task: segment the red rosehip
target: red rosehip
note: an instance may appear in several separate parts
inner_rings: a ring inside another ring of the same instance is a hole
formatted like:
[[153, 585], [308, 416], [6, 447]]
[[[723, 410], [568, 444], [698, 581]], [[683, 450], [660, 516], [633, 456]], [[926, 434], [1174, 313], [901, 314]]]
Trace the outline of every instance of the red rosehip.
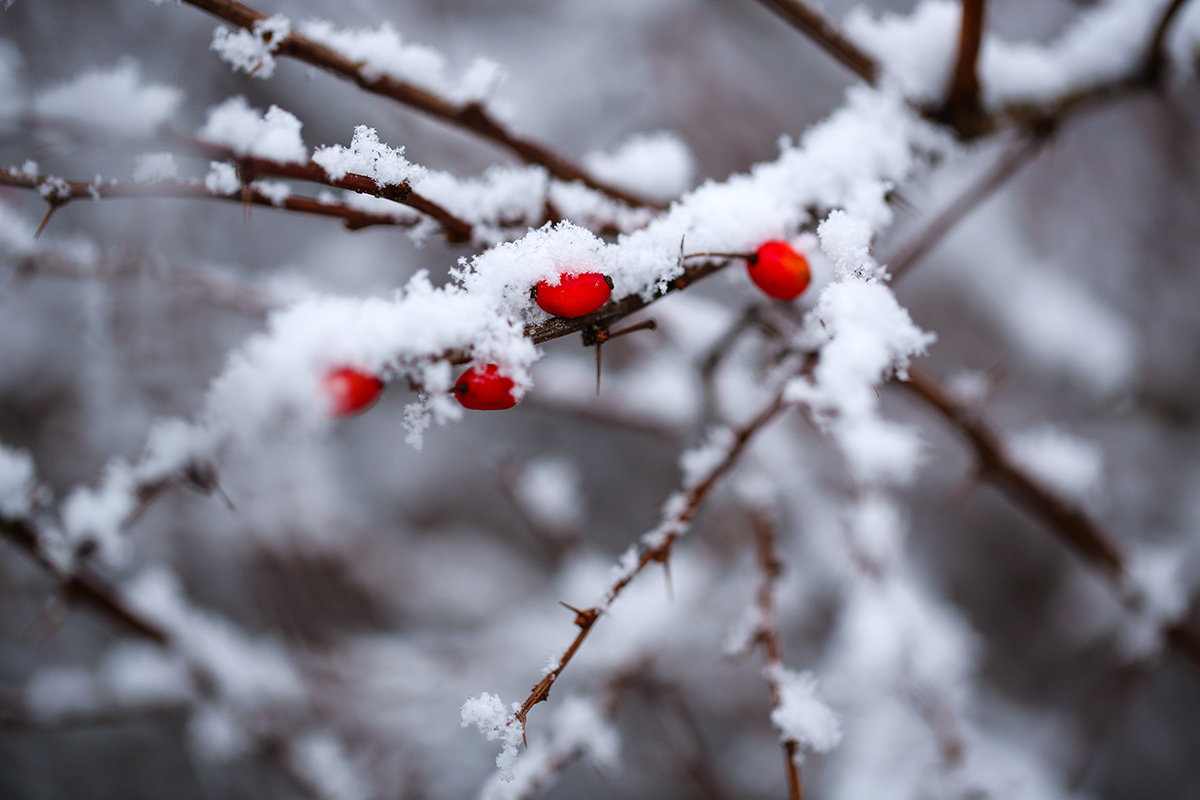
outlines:
[[595, 311], [607, 302], [611, 295], [612, 285], [611, 279], [602, 273], [594, 272], [561, 275], [558, 285], [551, 285], [546, 281], [540, 281], [535, 288], [535, 300], [542, 309], [555, 316], [567, 318], [581, 317]]
[[779, 240], [770, 240], [761, 245], [752, 258], [747, 259], [747, 268], [750, 279], [768, 296], [785, 301], [792, 300], [802, 294], [809, 284], [811, 275], [807, 259], [792, 248], [787, 242]]
[[500, 374], [499, 368], [494, 363], [481, 367], [473, 367], [462, 374], [457, 381], [453, 389], [456, 398], [463, 407], [473, 410], [504, 410], [514, 407], [517, 402], [512, 392], [514, 384], [511, 379]]
[[365, 410], [377, 400], [383, 389], [384, 384], [374, 375], [349, 367], [333, 368], [325, 374], [323, 384], [325, 392], [331, 404], [331, 413], [337, 416], [346, 416]]

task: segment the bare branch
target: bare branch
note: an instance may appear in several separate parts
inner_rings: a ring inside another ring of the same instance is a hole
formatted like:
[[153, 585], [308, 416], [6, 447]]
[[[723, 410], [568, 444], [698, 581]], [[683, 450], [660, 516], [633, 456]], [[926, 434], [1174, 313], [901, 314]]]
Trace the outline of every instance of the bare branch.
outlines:
[[[416, 220], [408, 221], [393, 216], [377, 214], [339, 203], [328, 203], [309, 197], [290, 195], [277, 201], [252, 186], [227, 194], [215, 193], [199, 182], [172, 180], [144, 183], [68, 181], [47, 176], [31, 177], [13, 169], [0, 170], [0, 185], [39, 191], [53, 210], [75, 201], [90, 201], [107, 199], [155, 198], [203, 199], [228, 201], [339, 219], [348, 229], [356, 230], [375, 225], [389, 225], [412, 226]], [[447, 230], [448, 239], [459, 235]]]
[[[758, 639], [763, 651], [765, 668], [764, 672], [774, 708], [779, 709], [783, 702], [783, 689], [779, 678], [784, 667], [779, 634], [775, 616], [775, 592], [777, 583], [782, 572], [782, 562], [779, 558], [773, 521], [765, 509], [752, 509], [750, 516], [751, 525], [754, 535], [758, 568], [761, 575], [756, 597], [758, 613]], [[803, 787], [800, 768], [797, 762], [798, 744], [795, 739], [787, 738], [782, 743], [784, 754], [789, 800], [803, 800]]]
[[977, 68], [983, 33], [986, 9], [986, 0], [961, 0], [962, 12], [958, 53], [952, 77], [941, 116], [960, 133], [967, 134], [979, 123], [982, 110], [980, 99], [980, 84]]
[[879, 78], [880, 68], [874, 58], [849, 39], [825, 16], [802, 0], [759, 0], [786, 20], [839, 62], [867, 83], [874, 85]]
[[[455, 104], [429, 91], [404, 81], [370, 72], [344, 55], [297, 32], [292, 32], [278, 45], [277, 54], [292, 57], [351, 81], [366, 91], [387, 97], [453, 126], [470, 131], [510, 151], [526, 162], [542, 165], [555, 177], [568, 182], [578, 181], [613, 198], [633, 206], [659, 208], [664, 206], [592, 176], [583, 168], [539, 143], [517, 135], [506, 128], [478, 103]], [[267, 19], [267, 15], [235, 0], [184, 0], [189, 4], [240, 28], [252, 30], [256, 24]]]
[[[1136, 611], [1141, 600], [1137, 594], [1128, 591], [1129, 572], [1126, 557], [1108, 535], [1078, 507], [1062, 499], [1011, 458], [996, 431], [979, 415], [960, 405], [935, 381], [918, 370], [910, 369], [909, 379], [900, 383], [954, 427], [967, 439], [975, 453], [981, 478], [990, 482], [1017, 504], [1045, 523], [1047, 529], [1088, 565], [1106, 577], [1117, 589], [1122, 602]], [[1200, 633], [1184, 618], [1165, 624], [1162, 632], [1167, 642], [1196, 666], [1200, 668]]]

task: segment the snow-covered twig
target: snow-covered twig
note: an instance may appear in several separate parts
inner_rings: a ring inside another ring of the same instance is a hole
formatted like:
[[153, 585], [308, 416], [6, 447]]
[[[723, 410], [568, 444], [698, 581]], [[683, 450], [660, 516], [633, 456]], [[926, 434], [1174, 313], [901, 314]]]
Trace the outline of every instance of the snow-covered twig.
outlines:
[[[350, 231], [376, 225], [398, 225], [411, 227], [419, 220], [415, 217], [403, 218], [366, 211], [336, 202], [326, 202], [315, 198], [292, 195], [274, 197], [250, 184], [228, 191], [207, 187], [203, 181], [167, 180], [146, 183], [111, 181], [95, 182], [73, 181], [51, 176], [31, 176], [19, 170], [10, 168], [0, 171], [0, 185], [39, 191], [50, 207], [38, 230], [43, 230], [53, 213], [70, 202], [128, 198], [167, 198], [221, 200], [339, 219]], [[457, 236], [463, 224], [469, 232], [470, 226], [464, 223], [447, 230], [447, 236]]]
[[[751, 510], [750, 517], [760, 578], [756, 596], [757, 620], [757, 639], [762, 648], [765, 668], [764, 674], [771, 696], [773, 709], [781, 709], [783, 702], [783, 688], [781, 682], [784, 666], [775, 610], [775, 591], [783, 566], [779, 557], [773, 521], [766, 509], [756, 508]], [[794, 738], [784, 737], [782, 742], [789, 800], [803, 800], [803, 786], [800, 766], [798, 762], [799, 744]]]
[[[633, 206], [657, 207], [661, 205], [595, 177], [578, 165], [540, 143], [513, 133], [478, 102], [455, 103], [429, 90], [370, 69], [348, 56], [297, 31], [289, 31], [281, 41], [271, 43], [273, 53], [292, 57], [351, 81], [367, 91], [388, 97], [446, 123], [472, 132], [512, 152], [526, 162], [543, 166], [554, 176], [566, 182], [578, 181], [613, 198]], [[185, 0], [188, 4], [207, 12], [239, 28], [249, 31], [268, 20], [268, 15], [235, 0]]]

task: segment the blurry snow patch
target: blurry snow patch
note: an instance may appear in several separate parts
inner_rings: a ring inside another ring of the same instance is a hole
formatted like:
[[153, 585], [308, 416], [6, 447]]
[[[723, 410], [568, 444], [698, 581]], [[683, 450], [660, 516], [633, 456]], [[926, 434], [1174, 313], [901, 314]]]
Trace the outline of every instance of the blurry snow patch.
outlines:
[[379, 187], [395, 185], [420, 180], [425, 174], [424, 168], [415, 165], [404, 158], [404, 147], [392, 148], [382, 143], [375, 129], [359, 124], [355, 129], [350, 147], [335, 145], [320, 147], [314, 152], [312, 160], [324, 169], [332, 180], [340, 180], [350, 172], [370, 177]]
[[683, 487], [689, 491], [710, 478], [729, 456], [735, 441], [734, 433], [727, 427], [712, 428], [707, 434], [705, 441], [696, 447], [684, 451], [680, 457], [680, 464], [683, 474]]
[[1062, 499], [1080, 506], [1090, 505], [1100, 499], [1103, 475], [1103, 454], [1098, 446], [1050, 426], [1045, 426], [1015, 434], [1009, 437], [1007, 448], [1015, 462]]
[[251, 185], [252, 189], [266, 197], [274, 206], [282, 206], [287, 199], [291, 194], [291, 189], [290, 185], [282, 181], [254, 181]]
[[6, 130], [15, 123], [22, 113], [24, 105], [23, 84], [20, 78], [21, 58], [19, 51], [8, 40], [0, 39], [0, 131]]
[[241, 190], [241, 182], [236, 169], [232, 164], [225, 162], [210, 162], [210, 172], [205, 176], [204, 185], [209, 192], [216, 195], [230, 195]]
[[149, 137], [173, 115], [182, 98], [182, 93], [176, 88], [153, 84], [143, 84], [138, 64], [129, 58], [110, 68], [90, 70], [70, 81], [35, 95], [34, 112], [38, 117], [65, 121], [80, 125], [91, 131], [103, 131], [109, 134], [134, 138]]
[[151, 183], [175, 179], [179, 177], [177, 166], [173, 154], [166, 152], [161, 153], [147, 153], [137, 157], [132, 174], [133, 181], [141, 183]]
[[276, 64], [274, 54], [291, 31], [290, 21], [281, 14], [255, 21], [251, 30], [228, 28], [221, 25], [214, 30], [211, 49], [235, 70], [258, 78], [267, 79], [273, 76]]
[[590, 229], [616, 229], [622, 232], [628, 232], [644, 227], [660, 213], [652, 208], [629, 206], [579, 182], [566, 183], [555, 180], [550, 181], [547, 192], [549, 201], [560, 213], [563, 218], [570, 219]]
[[994, 388], [992, 379], [986, 372], [975, 370], [959, 370], [951, 375], [946, 382], [946, 391], [954, 401], [965, 408], [974, 410], [982, 408], [986, 403]]
[[206, 671], [220, 697], [232, 704], [247, 710], [261, 709], [274, 705], [294, 705], [304, 697], [304, 684], [282, 648], [269, 640], [252, 637], [225, 620], [190, 606], [176, 577], [164, 568], [143, 571], [125, 587], [126, 602], [167, 631], [179, 653]]
[[522, 726], [513, 715], [520, 707], [515, 702], [511, 710], [506, 708], [498, 696], [484, 692], [478, 696], [469, 698], [463, 704], [460, 710], [462, 727], [474, 726], [490, 741], [501, 741], [502, 748], [496, 759], [497, 771], [497, 778], [507, 784], [515, 779], [514, 769], [518, 758], [518, 748], [522, 744], [523, 734]]
[[1110, 394], [1125, 388], [1134, 379], [1138, 363], [1139, 333], [1126, 317], [1089, 291], [1087, 286], [1063, 274], [1057, 266], [1030, 249], [1021, 230], [1021, 211], [1013, 200], [999, 200], [986, 213], [970, 217], [947, 241], [949, 257], [958, 264], [946, 273], [977, 308], [989, 318], [1032, 365], [1051, 375], [1062, 375], [1098, 394]]
[[584, 157], [584, 164], [596, 177], [656, 200], [671, 200], [687, 190], [694, 179], [695, 161], [686, 143], [676, 134], [667, 131], [633, 136], [610, 152], [591, 153]]
[[313, 732], [297, 740], [288, 754], [291, 766], [322, 800], [366, 800], [372, 796], [369, 786], [360, 776], [358, 767], [351, 759], [342, 742], [328, 732]]
[[273, 105], [263, 114], [249, 106], [243, 97], [235, 96], [208, 110], [205, 126], [197, 133], [201, 138], [215, 144], [228, 147], [239, 155], [248, 155], [285, 163], [303, 163], [309, 155], [300, 135], [302, 124], [293, 114]]
[[488, 59], [476, 59], [460, 79], [449, 77], [446, 57], [439, 50], [427, 45], [405, 42], [402, 37], [388, 22], [375, 29], [339, 29], [328, 21], [313, 19], [299, 24], [301, 34], [335, 50], [361, 65], [361, 73], [370, 80], [386, 77], [413, 84], [439, 95], [454, 104], [483, 103], [502, 80], [503, 72], [498, 65]]
[[722, 643], [722, 652], [728, 657], [738, 657], [749, 653], [757, 643], [763, 632], [763, 622], [762, 609], [756, 604], [746, 606], [741, 615], [727, 633]]
[[896, 562], [902, 550], [906, 524], [903, 514], [886, 494], [879, 492], [868, 492], [852, 504], [848, 513], [847, 528], [855, 555], [882, 569], [886, 569]]
[[782, 741], [794, 741], [801, 747], [819, 753], [829, 752], [841, 741], [842, 733], [839, 719], [819, 695], [815, 677], [809, 672], [797, 673], [777, 665], [765, 668], [771, 678], [779, 683], [781, 696], [779, 705], [771, 711], [771, 720], [780, 732]]
[[[1073, 92], [1131, 75], [1140, 66], [1155, 27], [1169, 0], [1114, 0], [1080, 12], [1073, 23], [1060, 36], [1046, 44], [1023, 42], [1011, 43], [986, 35], [980, 52], [979, 71], [984, 104], [992, 108], [1021, 103], [1045, 103]], [[909, 14], [886, 12], [876, 17], [858, 7], [846, 18], [847, 33], [883, 64], [886, 75], [909, 97], [926, 104], [942, 99], [949, 84], [959, 37], [960, 4], [955, 0], [924, 0]]]
[[511, 781], [505, 782], [499, 775], [493, 775], [480, 792], [481, 800], [518, 800], [539, 795], [555, 781], [561, 769], [556, 762], [581, 755], [600, 768], [616, 768], [619, 749], [619, 738], [616, 731], [592, 701], [578, 696], [570, 696], [557, 707], [550, 722], [551, 736], [532, 739], [513, 769]]
[[87, 670], [71, 667], [53, 667], [39, 670], [25, 688], [25, 699], [34, 718], [46, 722], [54, 722], [68, 717], [96, 711], [101, 707], [99, 684]]
[[34, 472], [32, 458], [23, 451], [8, 448], [0, 443], [0, 516], [12, 519], [22, 517], [29, 513], [31, 505], [31, 496], [34, 486]]
[[1121, 631], [1121, 642], [1127, 654], [1134, 659], [1141, 659], [1152, 655], [1161, 648], [1165, 628], [1183, 618], [1188, 606], [1190, 586], [1184, 576], [1185, 559], [1180, 549], [1168, 547], [1151, 547], [1138, 549], [1129, 558], [1126, 590], [1133, 609], [1133, 616]]
[[115, 646], [105, 656], [100, 666], [100, 678], [110, 698], [120, 705], [132, 708], [183, 704], [192, 697], [192, 678], [183, 662], [175, 655], [155, 646], [141, 643], [126, 643]]
[[1192, 2], [1184, 5], [1177, 15], [1171, 29], [1168, 33], [1166, 43], [1168, 55], [1178, 73], [1182, 76], [1195, 76], [1200, 68], [1200, 4]]
[[209, 703], [201, 706], [194, 711], [188, 721], [187, 731], [189, 748], [198, 761], [222, 764], [230, 762], [248, 754], [253, 746], [250, 736], [230, 710], [219, 705]]
[[908, 97], [919, 102], [933, 102], [942, 98], [949, 83], [957, 50], [959, 24], [961, 13], [958, 3], [947, 0], [923, 0], [909, 13], [884, 12], [876, 16], [864, 6], [856, 6], [844, 21], [846, 33], [881, 63], [888, 78]]
[[559, 531], [577, 528], [584, 520], [584, 503], [581, 494], [580, 475], [574, 465], [568, 460], [559, 458], [544, 458], [531, 461], [525, 465], [518, 476], [514, 489], [517, 500], [536, 523], [550, 530]]
[[974, 638], [964, 622], [942, 602], [926, 593], [911, 580], [894, 572], [883, 580], [859, 583], [847, 599], [833, 645], [834, 663], [831, 672], [858, 697], [861, 687], [895, 688], [899, 685], [927, 684], [940, 687], [950, 693], [965, 680], [974, 664]]

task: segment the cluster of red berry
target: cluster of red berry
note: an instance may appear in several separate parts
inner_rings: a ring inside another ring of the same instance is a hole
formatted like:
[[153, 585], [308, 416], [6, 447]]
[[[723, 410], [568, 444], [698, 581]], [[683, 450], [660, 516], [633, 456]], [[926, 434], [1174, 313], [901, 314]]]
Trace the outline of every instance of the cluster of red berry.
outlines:
[[[753, 253], [743, 255], [751, 281], [770, 297], [786, 301], [795, 300], [807, 287], [811, 278], [807, 259], [784, 241], [772, 240], [763, 244]], [[543, 310], [556, 317], [575, 318], [588, 315], [609, 301], [613, 285], [609, 276], [597, 272], [563, 274], [555, 285], [541, 280], [533, 290], [534, 299]], [[496, 364], [472, 366], [459, 377], [452, 390], [460, 405], [471, 410], [504, 410], [516, 405], [513, 380], [503, 374]], [[324, 387], [334, 415], [345, 416], [364, 411], [378, 399], [384, 385], [377, 376], [351, 367], [341, 367], [329, 371], [325, 376]]]

